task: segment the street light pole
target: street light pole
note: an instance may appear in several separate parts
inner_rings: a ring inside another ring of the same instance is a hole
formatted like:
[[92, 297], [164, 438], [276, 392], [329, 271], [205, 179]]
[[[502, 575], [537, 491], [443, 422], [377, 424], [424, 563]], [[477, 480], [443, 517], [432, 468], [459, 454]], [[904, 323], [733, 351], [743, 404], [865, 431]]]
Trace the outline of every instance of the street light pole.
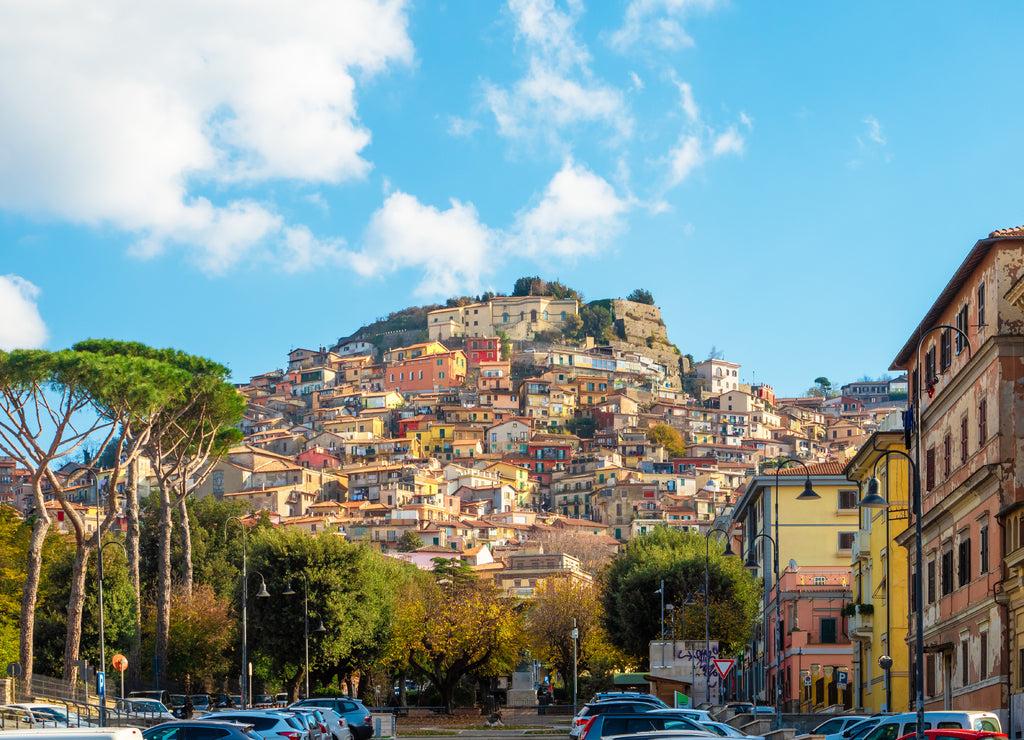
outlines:
[[665, 609], [664, 586], [664, 579], [661, 579], [660, 583], [660, 587], [655, 593], [660, 594], [661, 604], [661, 608], [660, 612], [661, 616], [661, 665], [658, 667], [665, 668]]
[[[912, 472], [912, 503], [915, 522], [915, 546], [916, 566], [913, 574], [915, 599], [915, 654], [916, 734], [917, 740], [924, 740], [924, 684], [923, 561], [922, 502], [920, 471], [922, 427], [922, 408], [923, 400], [921, 392], [923, 369], [921, 365], [921, 347], [928, 335], [936, 331], [954, 331], [963, 342], [968, 352], [968, 363], [973, 359], [973, 351], [967, 334], [959, 328], [948, 325], [936, 325], [921, 333], [917, 342], [915, 353], [914, 393], [904, 421], [905, 429], [910, 421], [915, 438], [915, 455], [914, 459], [901, 450], [886, 450], [875, 462], [875, 471], [880, 460], [894, 453], [906, 458]], [[860, 506], [870, 508], [882, 508], [889, 504], [878, 494], [879, 484], [877, 477], [873, 477], [869, 482], [867, 495], [860, 501]], [[929, 378], [929, 385], [935, 385], [937, 377]]]
[[[247, 559], [246, 526], [240, 517], [232, 516], [225, 521], [225, 542], [227, 538], [227, 528], [231, 521], [237, 522], [241, 528], [243, 556], [242, 561], [242, 674], [240, 684], [242, 709], [248, 708], [251, 698], [251, 691], [247, 653]], [[270, 593], [266, 592], [265, 580], [261, 574], [261, 588], [257, 595], [259, 597], [268, 597]]]
[[[779, 577], [779, 555], [777, 541], [766, 533], [758, 533], [751, 538], [747, 561], [745, 563], [745, 567], [752, 570], [759, 569], [759, 564], [754, 557], [753, 545], [759, 539], [764, 539], [772, 543], [776, 591], [776, 638], [775, 645], [776, 661], [781, 664], [781, 646], [778, 636], [782, 633], [778, 626], [781, 622], [780, 592]], [[780, 704], [781, 692], [777, 676], [776, 681], [775, 707], [776, 711], [775, 725], [780, 726], [781, 722], [781, 708]], [[768, 665], [768, 631], [766, 627], [765, 632], [764, 660], [765, 688], [767, 693]], [[769, 622], [766, 612], [765, 617], [765, 626]]]
[[[728, 532], [725, 530], [717, 530], [712, 526], [705, 535], [706, 543], [706, 549], [704, 583], [705, 609], [705, 654], [708, 660], [710, 660], [709, 623], [709, 602], [710, 596], [709, 581], [710, 535], [717, 531], [726, 535], [726, 547], [722, 554], [725, 557], [734, 557], [735, 555], [728, 540]], [[706, 681], [706, 703], [710, 704], [710, 680]]]
[[[296, 574], [303, 579], [304, 587], [304, 640], [305, 662], [305, 698], [311, 697], [310, 688], [309, 649], [308, 590], [308, 581], [304, 571], [300, 571]], [[294, 591], [289, 583], [282, 595], [295, 595]], [[326, 631], [321, 620], [315, 632], [320, 633]]]

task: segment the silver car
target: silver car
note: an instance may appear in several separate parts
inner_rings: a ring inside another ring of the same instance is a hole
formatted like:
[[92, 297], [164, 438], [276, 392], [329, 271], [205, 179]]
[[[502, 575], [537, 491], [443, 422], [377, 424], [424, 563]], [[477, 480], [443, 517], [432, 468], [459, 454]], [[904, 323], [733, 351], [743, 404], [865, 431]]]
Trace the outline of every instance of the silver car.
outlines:
[[311, 740], [307, 725], [293, 713], [283, 713], [270, 710], [237, 710], [211, 713], [202, 717], [202, 721], [225, 722], [231, 722], [252, 725], [254, 733], [265, 740]]

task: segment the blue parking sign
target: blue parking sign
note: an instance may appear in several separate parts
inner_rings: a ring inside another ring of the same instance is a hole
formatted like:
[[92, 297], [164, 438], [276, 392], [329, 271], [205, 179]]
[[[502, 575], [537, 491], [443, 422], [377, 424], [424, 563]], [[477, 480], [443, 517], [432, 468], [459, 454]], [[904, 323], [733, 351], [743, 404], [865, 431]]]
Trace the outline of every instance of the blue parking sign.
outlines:
[[97, 683], [97, 694], [100, 699], [105, 698], [105, 671], [98, 671], [96, 675]]

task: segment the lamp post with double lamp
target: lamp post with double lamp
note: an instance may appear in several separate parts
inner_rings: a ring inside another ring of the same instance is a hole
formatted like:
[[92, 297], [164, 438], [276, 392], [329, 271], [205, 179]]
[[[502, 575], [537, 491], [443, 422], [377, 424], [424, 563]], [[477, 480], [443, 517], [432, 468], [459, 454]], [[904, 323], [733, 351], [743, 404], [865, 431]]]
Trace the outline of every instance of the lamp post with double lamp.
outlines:
[[658, 667], [665, 668], [665, 604], [664, 583], [664, 579], [661, 579], [659, 588], [653, 593], [660, 594], [661, 606], [660, 612], [661, 626], [661, 665]]
[[[106, 547], [112, 545], [118, 546], [127, 555], [123, 544], [113, 539], [99, 546], [97, 554], [98, 618], [99, 633], [100, 669], [105, 674], [106, 669], [105, 656], [104, 615], [103, 582], [103, 554]], [[99, 714], [99, 723], [101, 727], [106, 726], [106, 705], [105, 696], [100, 697]]]
[[[706, 661], [710, 661], [709, 620], [709, 602], [710, 598], [709, 581], [710, 537], [713, 533], [718, 532], [726, 536], [726, 544], [725, 549], [721, 555], [725, 557], [735, 557], [735, 553], [732, 551], [730, 542], [728, 540], [728, 534], [727, 530], [711, 527], [705, 535], [706, 543], [705, 572], [704, 584], [705, 610], [705, 655]], [[706, 684], [706, 703], [710, 704], [710, 674], [708, 674]]]
[[[242, 565], [242, 670], [240, 685], [242, 709], [249, 708], [251, 690], [249, 676], [249, 668], [247, 656], [247, 578], [248, 574], [247, 567], [246, 525], [238, 516], [232, 516], [225, 521], [225, 540], [226, 542], [228, 525], [233, 521], [239, 524], [242, 534], [242, 548], [243, 552]], [[257, 573], [261, 579], [261, 585], [256, 597], [269, 597], [266, 587], [265, 580], [262, 574]]]
[[[897, 454], [907, 459], [912, 473], [912, 504], [915, 523], [915, 569], [913, 574], [915, 601], [915, 650], [916, 736], [917, 740], [924, 740], [924, 717], [923, 574], [922, 502], [920, 472], [922, 430], [921, 425], [923, 400], [921, 390], [922, 383], [921, 348], [925, 340], [933, 331], [956, 332], [968, 353], [968, 363], [974, 357], [968, 335], [959, 328], [948, 325], [936, 325], [921, 333], [917, 342], [915, 352], [914, 392], [905, 419], [905, 429], [914, 433], [915, 441], [915, 455], [913, 459], [906, 453], [900, 450], [887, 450], [875, 461], [874, 470], [877, 471], [878, 462], [892, 454]], [[883, 508], [889, 505], [879, 493], [880, 482], [874, 474], [869, 482], [867, 495], [860, 501], [860, 507], [873, 508]], [[939, 379], [934, 375], [928, 378], [930, 398]]]
[[[304, 587], [304, 639], [305, 661], [305, 697], [309, 699], [310, 695], [309, 648], [309, 634], [308, 591], [308, 581], [304, 572], [301, 571], [296, 574], [303, 579]], [[321, 619], [317, 627], [314, 631], [317, 634], [327, 632]], [[292, 589], [290, 582], [286, 586], [286, 590], [281, 593], [284, 595], [295, 595], [296, 592]]]
[[[747, 558], [743, 567], [752, 572], [756, 572], [760, 567], [754, 552], [754, 545], [758, 539], [764, 539], [772, 544], [773, 556], [773, 564], [777, 591], [778, 591], [779, 556], [777, 542], [772, 536], [765, 533], [757, 533], [751, 539]], [[765, 628], [764, 633], [765, 642], [764, 649], [764, 685], [767, 699], [768, 681], [768, 619], [766, 613], [764, 617]], [[776, 690], [775, 704], [777, 718], [780, 714], [779, 709], [781, 692]], [[776, 618], [778, 622], [782, 616], [777, 592], [776, 597]], [[776, 645], [776, 657], [778, 661], [780, 655], [779, 646]]]

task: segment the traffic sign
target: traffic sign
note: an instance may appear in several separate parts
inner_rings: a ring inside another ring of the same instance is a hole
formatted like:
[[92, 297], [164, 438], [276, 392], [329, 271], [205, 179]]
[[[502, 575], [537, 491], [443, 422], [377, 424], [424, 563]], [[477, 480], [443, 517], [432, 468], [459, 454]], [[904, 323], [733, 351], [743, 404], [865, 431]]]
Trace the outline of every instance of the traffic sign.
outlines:
[[810, 674], [808, 674], [804, 676], [804, 685], [807, 686], [811, 686], [812, 684], [812, 678]]
[[105, 671], [96, 671], [97, 689], [97, 694], [101, 701], [105, 698]]
[[115, 669], [123, 672], [128, 666], [128, 662], [126, 657], [122, 654], [115, 654], [112, 659], [112, 664]]
[[837, 683], [840, 689], [845, 689], [848, 684], [848, 680], [849, 676], [848, 671], [842, 670], [837, 670], [836, 673], [837, 679]]
[[7, 675], [13, 678], [18, 678], [21, 674], [21, 665], [16, 662], [10, 662], [7, 667]]
[[721, 678], [725, 679], [736, 663], [736, 659], [715, 659], [713, 662], [715, 667]]

